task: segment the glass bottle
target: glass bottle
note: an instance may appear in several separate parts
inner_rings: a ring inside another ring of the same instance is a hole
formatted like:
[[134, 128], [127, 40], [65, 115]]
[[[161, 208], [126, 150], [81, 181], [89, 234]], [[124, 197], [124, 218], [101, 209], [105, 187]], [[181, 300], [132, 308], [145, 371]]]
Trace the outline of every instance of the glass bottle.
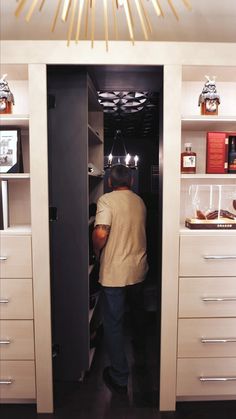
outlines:
[[228, 172], [231, 173], [236, 173], [236, 137], [232, 137], [230, 142], [230, 146], [228, 158]]
[[196, 172], [196, 153], [192, 151], [192, 144], [190, 143], [185, 143], [185, 151], [181, 153], [181, 173], [186, 174], [195, 174]]

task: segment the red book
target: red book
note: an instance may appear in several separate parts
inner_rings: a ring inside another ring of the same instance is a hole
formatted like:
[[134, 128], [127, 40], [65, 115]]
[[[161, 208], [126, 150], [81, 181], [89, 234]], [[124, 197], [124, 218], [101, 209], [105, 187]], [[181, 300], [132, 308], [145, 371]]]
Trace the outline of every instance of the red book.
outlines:
[[219, 174], [228, 172], [228, 137], [227, 133], [223, 132], [208, 132], [207, 135], [206, 159], [206, 173], [211, 174]]

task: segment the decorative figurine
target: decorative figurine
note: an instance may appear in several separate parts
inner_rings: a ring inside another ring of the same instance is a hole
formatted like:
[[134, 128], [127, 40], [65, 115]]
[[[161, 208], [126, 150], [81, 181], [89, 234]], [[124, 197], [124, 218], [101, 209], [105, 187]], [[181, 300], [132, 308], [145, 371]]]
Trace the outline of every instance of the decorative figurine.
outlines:
[[220, 102], [220, 97], [217, 93], [215, 79], [215, 75], [211, 80], [209, 76], [205, 75], [205, 76], [207, 80], [204, 85], [202, 92], [199, 97], [198, 106], [201, 106], [201, 115], [218, 115], [218, 106]]
[[6, 78], [7, 74], [4, 74], [0, 80], [0, 114], [8, 114], [12, 113], [12, 105], [14, 105], [14, 97], [8, 85], [8, 83], [6, 80]]

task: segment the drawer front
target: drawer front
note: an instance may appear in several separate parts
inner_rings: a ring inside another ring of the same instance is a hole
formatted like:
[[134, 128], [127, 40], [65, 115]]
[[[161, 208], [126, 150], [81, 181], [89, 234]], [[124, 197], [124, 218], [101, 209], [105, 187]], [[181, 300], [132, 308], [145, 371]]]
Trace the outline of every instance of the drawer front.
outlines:
[[33, 317], [32, 287], [32, 280], [27, 278], [25, 279], [7, 279], [3, 278], [5, 279], [0, 279], [0, 319], [32, 319]]
[[181, 236], [180, 241], [180, 268], [179, 266], [180, 276], [235, 276], [236, 268], [236, 236]]
[[32, 278], [31, 248], [31, 236], [0, 236], [0, 266], [1, 278]]
[[177, 396], [222, 396], [229, 395], [236, 396], [236, 358], [206, 358], [196, 359], [192, 358], [190, 359], [178, 359], [177, 368]]
[[33, 324], [33, 320], [0, 320], [0, 360], [34, 360], [34, 343]]
[[33, 361], [0, 361], [0, 394], [2, 399], [35, 399], [36, 395], [35, 384], [35, 365]]
[[178, 357], [186, 358], [191, 357], [195, 358], [202, 357], [232, 357], [236, 356], [236, 318], [226, 318], [224, 319], [220, 318], [218, 319], [179, 319], [178, 324]]
[[234, 277], [220, 277], [204, 278], [202, 277], [180, 278], [179, 285], [179, 317], [183, 318], [186, 317], [232, 317], [236, 316], [236, 276]]

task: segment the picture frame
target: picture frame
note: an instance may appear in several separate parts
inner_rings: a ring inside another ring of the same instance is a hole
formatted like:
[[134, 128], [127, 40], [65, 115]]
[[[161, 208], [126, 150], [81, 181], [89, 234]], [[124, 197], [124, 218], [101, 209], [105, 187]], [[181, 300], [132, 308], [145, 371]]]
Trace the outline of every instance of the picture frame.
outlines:
[[0, 129], [0, 173], [22, 173], [23, 171], [22, 145], [21, 144], [21, 132], [20, 128], [16, 127], [5, 127], [1, 126]]

